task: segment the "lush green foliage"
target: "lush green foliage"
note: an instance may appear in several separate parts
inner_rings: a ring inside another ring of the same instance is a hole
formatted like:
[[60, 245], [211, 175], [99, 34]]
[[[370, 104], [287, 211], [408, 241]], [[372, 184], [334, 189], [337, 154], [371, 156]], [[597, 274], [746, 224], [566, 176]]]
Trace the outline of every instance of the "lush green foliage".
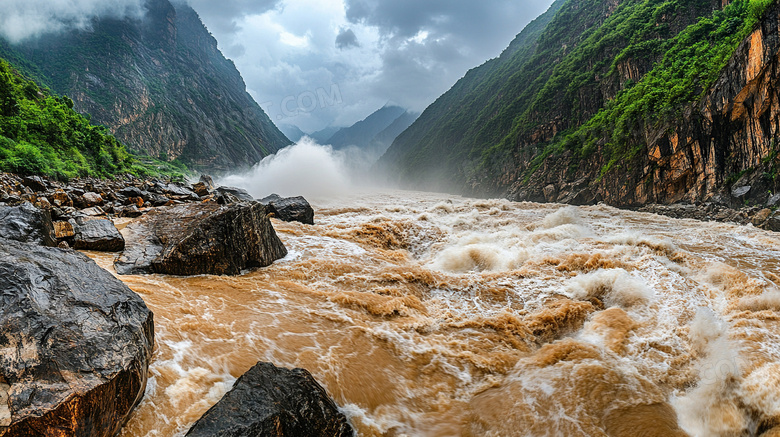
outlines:
[[26, 79], [16, 72], [7, 62], [0, 60], [0, 170], [28, 174], [40, 174], [61, 178], [69, 178], [81, 176], [107, 176], [126, 170], [131, 163], [131, 158], [122, 145], [104, 127], [91, 125], [87, 119], [73, 111], [73, 103], [69, 98], [53, 96], [43, 91], [32, 81]]
[[[663, 129], [679, 117], [682, 110], [697, 101], [717, 77], [737, 46], [748, 34], [772, 0], [736, 0], [721, 11], [710, 0], [623, 0], [616, 3], [597, 0], [558, 0], [549, 11], [526, 28], [501, 57], [471, 71], [456, 85], [426, 110], [414, 125], [400, 136], [383, 158], [383, 163], [394, 165], [401, 178], [427, 183], [443, 177], [458, 186], [468, 182], [491, 183], [519, 168], [524, 171], [526, 183], [550, 155], [571, 152], [570, 169], [575, 169], [591, 158], [603, 160], [602, 174], [617, 167], [643, 149], [642, 132], [647, 129]], [[593, 156], [598, 150], [605, 156]]]
[[47, 90], [40, 89], [35, 82], [25, 78], [4, 60], [0, 59], [0, 171], [24, 174], [37, 174], [63, 179], [88, 176], [107, 177], [121, 173], [133, 173], [137, 175], [167, 175], [175, 177], [186, 173], [186, 169], [176, 164], [165, 163], [148, 158], [136, 159], [108, 132], [107, 128], [90, 124], [89, 120], [73, 110], [73, 101], [67, 97], [54, 96]]
[[624, 90], [586, 123], [565, 138], [563, 146], [578, 152], [583, 159], [591, 156], [599, 145], [603, 145], [607, 163], [601, 173], [609, 171], [622, 161], [629, 159], [642, 148], [643, 144], [637, 140], [637, 133], [647, 126], [662, 127], [677, 118], [684, 107], [699, 100], [714, 81], [740, 42], [750, 33], [758, 19], [772, 0], [735, 0], [723, 10], [714, 12], [711, 17], [703, 18], [680, 33], [668, 42], [663, 59], [637, 84]]

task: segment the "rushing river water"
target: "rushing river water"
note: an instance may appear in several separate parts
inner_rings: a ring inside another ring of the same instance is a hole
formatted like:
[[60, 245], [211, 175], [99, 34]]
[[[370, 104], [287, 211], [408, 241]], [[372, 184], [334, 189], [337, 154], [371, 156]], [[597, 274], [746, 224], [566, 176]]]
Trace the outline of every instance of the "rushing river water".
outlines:
[[[780, 235], [744, 226], [673, 219], [601, 206], [577, 207], [462, 198], [437, 194], [386, 191], [317, 204], [314, 226], [273, 221], [290, 254], [283, 260], [237, 277], [121, 276], [155, 313], [156, 345], [146, 396], [122, 434], [126, 436], [179, 436], [230, 388], [234, 380], [258, 361], [309, 369], [350, 418], [360, 436], [755, 436], [780, 423]], [[90, 254], [111, 271], [111, 255]]]

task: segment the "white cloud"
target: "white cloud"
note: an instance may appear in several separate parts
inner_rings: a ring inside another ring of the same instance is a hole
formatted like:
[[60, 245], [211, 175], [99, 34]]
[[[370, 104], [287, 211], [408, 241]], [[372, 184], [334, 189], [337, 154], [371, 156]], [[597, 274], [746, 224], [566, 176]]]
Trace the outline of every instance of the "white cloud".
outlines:
[[89, 27], [93, 19], [103, 17], [123, 18], [128, 17], [141, 17], [144, 13], [143, 0], [1, 0], [0, 5], [0, 35], [14, 43], [45, 34], [74, 28], [83, 29]]

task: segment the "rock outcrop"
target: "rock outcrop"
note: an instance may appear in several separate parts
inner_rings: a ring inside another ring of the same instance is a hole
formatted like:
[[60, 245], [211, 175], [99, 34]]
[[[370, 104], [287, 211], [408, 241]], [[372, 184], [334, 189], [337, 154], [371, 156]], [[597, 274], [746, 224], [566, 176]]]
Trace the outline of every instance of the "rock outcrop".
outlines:
[[190, 437], [253, 437], [257, 436], [278, 437], [353, 437], [353, 431], [346, 418], [308, 371], [301, 369], [290, 369], [279, 368], [269, 363], [259, 363], [238, 379], [231, 390], [196, 422], [186, 435]]
[[38, 209], [31, 204], [27, 202], [17, 207], [4, 207], [0, 206], [0, 238], [4, 238], [22, 242], [27, 242], [44, 246], [54, 247], [58, 244], [55, 237], [54, 228], [50, 214], [46, 211]]
[[225, 186], [221, 186], [216, 188], [216, 192], [219, 194], [230, 194], [236, 198], [240, 201], [248, 201], [250, 202], [255, 200], [245, 189], [234, 187]]
[[288, 198], [277, 198], [268, 202], [269, 207], [276, 217], [284, 221], [297, 221], [306, 224], [314, 224], [314, 210], [305, 198], [299, 196]]
[[[780, 94], [776, 85], [780, 77], [780, 3], [769, 7], [760, 23], [739, 45], [713, 85], [703, 93], [701, 100], [685, 109], [681, 116], [651, 128], [646, 128], [637, 133], [638, 152], [631, 162], [624, 162], [619, 169], [599, 174], [606, 164], [599, 159], [599, 152], [590, 161], [582, 163], [575, 173], [569, 168], [575, 157], [566, 154], [548, 157], [528, 185], [517, 183], [508, 192], [510, 199], [565, 202], [573, 196], [579, 196], [583, 203], [603, 202], [619, 206], [683, 202], [713, 202], [735, 208], [758, 204], [771, 205], [774, 193], [780, 192], [780, 147], [776, 138], [780, 130]], [[555, 195], [547, 196], [542, 188], [549, 185], [556, 187]], [[571, 181], [585, 178], [587, 183], [575, 189]]]
[[109, 437], [116, 435], [142, 397], [146, 386], [148, 367], [153, 347], [153, 316], [139, 296], [87, 257], [77, 252], [44, 247], [0, 239], [0, 378], [0, 437], [58, 436]]
[[780, 93], [777, 86], [780, 76], [780, 6], [777, 2], [663, 1], [658, 3], [588, 0], [555, 1], [549, 11], [527, 26], [500, 57], [470, 71], [454, 87], [433, 103], [411, 127], [399, 136], [378, 164], [392, 178], [407, 186], [482, 196], [504, 196], [512, 200], [581, 204], [606, 203], [621, 207], [682, 202], [692, 204], [713, 203], [734, 209], [750, 206], [770, 206], [780, 190]]
[[221, 206], [212, 202], [182, 205], [153, 211], [123, 229], [126, 245], [124, 252], [115, 264], [118, 274], [159, 273], [177, 275], [196, 275], [200, 274], [235, 275], [248, 268], [266, 266], [288, 254], [286, 249], [276, 234], [267, 216], [270, 211], [261, 203], [237, 203]]
[[118, 252], [123, 250], [125, 245], [124, 239], [111, 220], [105, 219], [94, 219], [86, 217], [77, 217], [69, 222], [73, 230], [73, 248], [79, 250], [87, 250], [113, 252]]

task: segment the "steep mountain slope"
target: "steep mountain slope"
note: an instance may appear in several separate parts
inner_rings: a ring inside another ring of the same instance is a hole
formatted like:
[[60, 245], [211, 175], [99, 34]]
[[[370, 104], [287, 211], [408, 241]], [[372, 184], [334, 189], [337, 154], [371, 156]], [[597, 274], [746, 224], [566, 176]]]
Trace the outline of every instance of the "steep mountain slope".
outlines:
[[[772, 50], [778, 38], [770, 33], [777, 20], [777, 5], [771, 5], [758, 29], [753, 30], [770, 1], [737, 0], [722, 8], [720, 3], [697, 0], [598, 1], [569, 0], [533, 22], [517, 38], [526, 37], [520, 51], [511, 52], [472, 71], [464, 79], [423, 113], [419, 120], [396, 140], [381, 162], [401, 176], [419, 184], [483, 194], [504, 194], [516, 199], [580, 202], [605, 201], [622, 205], [652, 202], [709, 199], [763, 162], [773, 161], [771, 143], [778, 122], [768, 110], [774, 101]], [[765, 80], [764, 89], [755, 80]], [[752, 107], [759, 100], [764, 106]]]
[[406, 112], [403, 108], [392, 105], [386, 105], [373, 113], [366, 118], [349, 127], [343, 128], [332, 135], [325, 143], [332, 145], [336, 150], [350, 146], [356, 146], [360, 148], [367, 148], [375, 136], [389, 127], [392, 123]]
[[302, 137], [307, 134], [300, 130], [297, 126], [291, 125], [286, 125], [282, 124], [278, 126], [280, 130], [290, 141], [294, 142], [298, 142]]
[[419, 116], [421, 114], [406, 111], [395, 120], [386, 128], [374, 136], [368, 147], [377, 157], [380, 157], [390, 146], [397, 137], [404, 131], [410, 127]]
[[226, 59], [217, 48], [217, 43], [191, 8], [183, 3], [174, 6], [167, 0], [147, 0], [147, 16], [141, 21], [104, 19], [94, 23], [92, 30], [53, 35], [18, 45], [0, 44], [0, 54], [21, 64], [24, 69], [58, 93], [72, 96], [78, 111], [91, 114], [93, 121], [107, 126], [118, 138], [132, 149], [168, 159], [177, 158], [194, 166], [222, 170], [251, 165], [288, 144], [289, 140], [279, 131], [247, 92], [243, 80], [232, 62]]
[[327, 144], [329, 139], [337, 132], [342, 128], [330, 126], [308, 135], [313, 139], [320, 144]]
[[88, 120], [72, 110], [73, 103], [69, 98], [50, 95], [44, 92], [33, 82], [23, 77], [7, 62], [0, 58], [0, 171], [27, 174], [41, 174], [61, 178], [84, 176], [107, 176], [122, 171], [130, 171], [132, 160], [122, 145], [106, 132], [105, 128], [91, 125]]

